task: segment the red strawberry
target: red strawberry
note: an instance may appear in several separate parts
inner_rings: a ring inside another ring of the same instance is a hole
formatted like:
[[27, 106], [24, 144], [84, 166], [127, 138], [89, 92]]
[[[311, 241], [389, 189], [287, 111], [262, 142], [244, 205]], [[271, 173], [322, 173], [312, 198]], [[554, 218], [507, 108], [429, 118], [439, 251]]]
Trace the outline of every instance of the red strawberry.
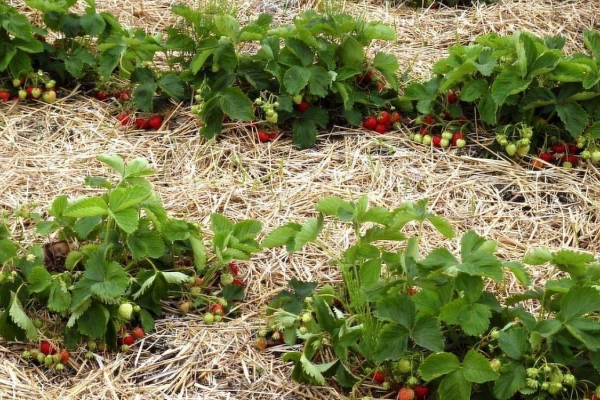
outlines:
[[388, 129], [387, 129], [386, 125], [380, 124], [378, 123], [375, 128], [374, 131], [380, 134], [384, 134], [386, 133]]
[[124, 344], [128, 346], [132, 345], [135, 341], [135, 339], [134, 337], [130, 335], [127, 335], [122, 338], [123, 343], [121, 344]]
[[140, 129], [146, 129], [149, 127], [149, 123], [147, 119], [143, 118], [137, 118], [135, 121], [136, 126]]
[[116, 118], [120, 121], [122, 125], [129, 125], [131, 122], [131, 117], [125, 112], [121, 112], [123, 113], [118, 114]]
[[432, 138], [432, 140], [433, 146], [438, 148], [441, 147], [441, 143], [442, 137], [439, 135], [434, 135]]
[[407, 290], [407, 294], [410, 296], [412, 296], [417, 293], [417, 289], [413, 287], [411, 287]]
[[569, 145], [568, 150], [570, 154], [576, 154], [580, 152], [580, 148], [578, 147], [576, 143]]
[[51, 355], [56, 353], [56, 350], [50, 342], [46, 341], [42, 341], [40, 344], [40, 351], [45, 355]]
[[567, 148], [565, 144], [563, 143], [557, 143], [553, 145], [552, 146], [552, 150], [556, 153], [565, 153], [567, 150]]
[[230, 262], [228, 265], [228, 267], [230, 271], [233, 276], [237, 276], [239, 272], [239, 269], [238, 265], [234, 262]]
[[542, 152], [538, 154], [538, 157], [544, 161], [550, 163], [552, 162], [553, 158], [552, 154], [546, 151], [547, 152]]
[[390, 124], [390, 116], [389, 112], [385, 111], [382, 111], [376, 121], [377, 121], [377, 124], [386, 125]]
[[258, 134], [258, 138], [259, 142], [264, 143], [269, 141], [270, 139], [270, 135], [264, 131], [260, 130], [259, 130], [257, 134]]
[[397, 400], [414, 400], [415, 398], [415, 393], [412, 389], [408, 388], [405, 387], [400, 389], [397, 396]]
[[66, 364], [68, 361], [70, 357], [70, 355], [68, 351], [66, 350], [62, 350], [60, 353], [60, 361], [62, 364]]
[[143, 338], [145, 334], [144, 330], [140, 327], [136, 327], [132, 330], [132, 334], [133, 338], [138, 339], [139, 339]]
[[417, 385], [412, 388], [415, 394], [415, 396], [417, 400], [422, 400], [426, 398], [429, 394], [429, 389], [425, 386], [421, 385]]
[[457, 102], [458, 98], [457, 94], [454, 92], [450, 92], [447, 97], [448, 103], [453, 104]]
[[238, 278], [234, 278], [233, 283], [232, 281], [232, 285], [237, 286], [245, 286], [245, 285], [242, 279]]
[[0, 90], [0, 100], [3, 101], [8, 101], [10, 98], [10, 93], [7, 91], [2, 90], [1, 92]]
[[154, 115], [148, 119], [148, 124], [150, 129], [157, 130], [161, 127], [163, 122], [163, 118], [159, 115]]
[[106, 92], [102, 91], [98, 91], [96, 94], [96, 98], [101, 101], [106, 100], [108, 96]]
[[225, 314], [225, 310], [222, 304], [213, 304], [210, 308], [210, 312], [213, 314], [222, 316], [223, 315]]
[[429, 128], [424, 126], [422, 128], [421, 126], [419, 133], [423, 136], [427, 135], [429, 132]]
[[376, 383], [381, 384], [385, 381], [385, 375], [383, 372], [379, 371], [374, 371], [372, 374], [372, 378]]
[[395, 111], [391, 113], [390, 117], [390, 121], [391, 123], [395, 123], [400, 121], [401, 117], [400, 113], [396, 111]]
[[130, 95], [127, 89], [122, 89], [122, 90], [118, 92], [115, 96], [121, 102], [125, 102], [129, 100], [130, 99]]
[[424, 118], [424, 123], [428, 125], [432, 125], [435, 124], [435, 118], [431, 115], [426, 115]]
[[457, 145], [457, 141], [460, 139], [464, 139], [464, 134], [463, 136], [462, 132], [454, 132], [452, 136], [452, 145], [455, 146]]
[[368, 70], [363, 74], [356, 74], [355, 76], [355, 80], [359, 83], [366, 85], [368, 85], [371, 83], [374, 73], [372, 70]]
[[271, 140], [275, 140], [280, 136], [281, 132], [272, 132], [274, 133], [269, 133], [269, 139]]
[[310, 106], [310, 104], [306, 101], [302, 100], [297, 106], [298, 111], [299, 111], [302, 113], [306, 111]]
[[370, 130], [374, 130], [375, 129], [377, 125], [377, 121], [375, 117], [373, 116], [368, 116], [363, 122], [363, 127]]
[[254, 345], [257, 349], [261, 351], [266, 349], [268, 344], [267, 340], [263, 337], [260, 337], [255, 340]]
[[561, 163], [562, 161], [562, 166], [566, 168], [570, 168], [578, 164], [578, 160], [577, 156], [570, 154], [571, 155], [566, 155], [562, 158]]

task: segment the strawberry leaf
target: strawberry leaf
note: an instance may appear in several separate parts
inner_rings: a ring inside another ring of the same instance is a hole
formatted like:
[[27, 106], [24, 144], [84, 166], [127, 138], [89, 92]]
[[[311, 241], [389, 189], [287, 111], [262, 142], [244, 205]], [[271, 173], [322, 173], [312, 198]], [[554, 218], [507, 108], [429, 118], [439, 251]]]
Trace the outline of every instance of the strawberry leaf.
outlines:
[[69, 217], [80, 217], [103, 216], [108, 214], [108, 206], [102, 198], [98, 197], [89, 197], [76, 200], [68, 205], [64, 210], [63, 215]]
[[[120, 156], [116, 155], [111, 155], [103, 154], [98, 156], [97, 154], [96, 159], [109, 166], [118, 173], [122, 176], [124, 175], [125, 167], [124, 160]], [[58, 197], [56, 201], [59, 199]]]
[[127, 187], [119, 187], [110, 192], [109, 199], [109, 207], [111, 211], [118, 212], [138, 205], [149, 197], [152, 192], [151, 188], [146, 186], [131, 186]]
[[155, 171], [150, 168], [148, 161], [144, 158], [136, 158], [127, 164], [122, 175], [123, 179], [128, 179], [141, 177], [146, 176], [154, 175]]
[[583, 107], [576, 103], [571, 101], [564, 103], [560, 103], [555, 106], [558, 115], [568, 131], [575, 137], [581, 135], [584, 130], [588, 120], [588, 116]]
[[50, 293], [48, 303], [48, 308], [52, 311], [60, 313], [64, 312], [69, 310], [71, 303], [71, 296], [68, 290], [66, 282], [62, 279], [54, 279], [50, 287]]
[[438, 391], [440, 394], [440, 400], [462, 400], [471, 398], [471, 384], [463, 375], [460, 371], [452, 371], [441, 381]]
[[[429, 355], [419, 366], [419, 371], [422, 377], [426, 381], [430, 381], [437, 378], [455, 371], [459, 370], [461, 366], [459, 359], [453, 353], [442, 352], [444, 353], [434, 353]], [[465, 399], [470, 397], [468, 396], [463, 398]]]
[[78, 330], [82, 335], [86, 335], [92, 338], [100, 338], [105, 334], [110, 316], [109, 312], [105, 306], [98, 302], [93, 302], [80, 317], [77, 321], [77, 326]]
[[318, 218], [309, 219], [301, 229], [295, 236], [294, 251], [296, 251], [303, 247], [306, 243], [315, 241], [323, 227], [323, 216], [321, 213]]
[[0, 264], [4, 264], [17, 256], [17, 248], [15, 244], [11, 240], [5, 239], [0, 239]]
[[207, 259], [205, 246], [203, 241], [199, 235], [200, 234], [192, 234], [189, 238], [190, 245], [192, 249], [194, 260], [194, 265], [197, 271], [199, 272], [204, 270], [206, 266]]
[[386, 360], [390, 360], [399, 359], [406, 352], [408, 345], [409, 332], [405, 327], [394, 324], [385, 324], [381, 330], [377, 334], [377, 342], [372, 356], [375, 361], [382, 362]]
[[503, 366], [500, 377], [495, 382], [493, 392], [496, 398], [500, 400], [507, 400], [513, 398], [516, 392], [527, 387], [526, 371], [521, 362], [509, 362]]
[[146, 222], [144, 225], [140, 224], [140, 228], [127, 237], [127, 246], [131, 251], [132, 260], [140, 259], [146, 257], [159, 258], [165, 253], [165, 244], [160, 234], [154, 230], [149, 229]]
[[298, 65], [294, 65], [285, 72], [284, 77], [284, 86], [287, 93], [291, 95], [296, 95], [307, 86], [311, 77], [311, 69]]
[[230, 87], [224, 90], [219, 98], [220, 107], [224, 113], [228, 115], [231, 119], [249, 121], [254, 118], [254, 112], [252, 103], [239, 87]]
[[28, 340], [33, 341], [37, 340], [38, 334], [37, 329], [31, 320], [24, 311], [21, 303], [14, 292], [11, 292], [11, 303], [8, 312], [12, 320], [18, 327], [24, 331], [26, 336]]
[[411, 339], [418, 345], [432, 352], [442, 352], [445, 346], [443, 333], [439, 322], [437, 318], [433, 316], [422, 316], [417, 320], [410, 333]]
[[266, 236], [261, 242], [261, 246], [267, 248], [271, 248], [286, 245], [288, 252], [293, 252], [295, 248], [295, 238], [298, 232], [302, 229], [302, 225], [296, 223], [290, 222], [286, 224], [275, 229]]
[[177, 75], [173, 74], [164, 74], [161, 78], [157, 80], [157, 84], [160, 89], [170, 97], [178, 101], [182, 100], [185, 95], [184, 85]]
[[528, 340], [529, 335], [526, 329], [520, 326], [514, 326], [506, 330], [501, 331], [498, 340], [498, 344], [502, 351], [509, 357], [515, 360], [521, 360], [524, 355], [531, 351]]
[[35, 266], [27, 276], [27, 280], [30, 285], [30, 290], [35, 293], [39, 293], [42, 292], [48, 288], [52, 282], [52, 276], [44, 267], [40, 266]]
[[138, 229], [139, 217], [139, 210], [132, 208], [128, 208], [123, 210], [115, 212], [109, 209], [109, 214], [115, 221], [119, 227], [126, 233], [130, 234]]

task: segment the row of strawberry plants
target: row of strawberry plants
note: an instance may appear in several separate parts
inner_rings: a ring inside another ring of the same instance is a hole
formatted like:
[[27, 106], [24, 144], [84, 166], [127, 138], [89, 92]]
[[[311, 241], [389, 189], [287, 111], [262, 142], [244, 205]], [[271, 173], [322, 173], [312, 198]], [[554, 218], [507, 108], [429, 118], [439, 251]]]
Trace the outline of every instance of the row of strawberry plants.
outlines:
[[496, 133], [494, 150], [503, 150], [509, 157], [523, 157], [529, 154], [538, 155], [543, 161], [571, 167], [582, 161], [600, 162], [600, 150], [597, 141], [600, 137], [600, 116], [597, 111], [600, 100], [600, 32], [586, 29], [583, 36], [586, 53], [580, 52], [564, 57], [565, 36], [539, 37], [527, 32], [519, 32], [505, 37], [494, 33], [478, 37], [473, 45], [455, 46], [449, 49], [449, 56], [435, 63], [432, 70], [434, 76], [426, 82], [415, 82], [406, 86], [404, 98], [413, 102], [416, 110], [422, 117], [415, 119], [423, 131], [439, 130], [456, 123], [456, 119], [466, 115], [479, 120], [485, 128]]
[[[398, 98], [398, 62], [394, 56], [380, 52], [368, 58], [366, 49], [373, 40], [395, 41], [393, 28], [377, 22], [367, 22], [345, 14], [325, 15], [310, 11], [298, 15], [291, 25], [272, 26], [272, 15], [262, 14], [242, 27], [236, 17], [223, 12], [213, 13], [183, 5], [172, 6], [172, 13], [181, 19], [177, 25], [166, 28], [166, 33], [150, 35], [142, 30], [123, 27], [111, 13], [96, 11], [95, 1], [87, 0], [86, 10], [80, 14], [69, 10], [77, 1], [26, 0], [26, 4], [41, 14], [42, 23], [38, 25], [31, 22], [15, 8], [0, 1], [0, 72], [7, 99], [18, 98], [31, 87], [36, 93], [21, 98], [37, 99], [41, 97], [39, 82], [53, 81], [59, 86], [92, 85], [101, 101], [114, 92], [126, 115], [136, 111], [151, 112], [167, 100], [183, 101], [196, 95], [192, 110], [201, 119], [201, 134], [210, 138], [220, 134], [224, 120], [246, 121], [263, 130], [283, 128], [293, 132], [293, 142], [302, 149], [314, 145], [318, 130], [334, 124], [360, 125], [364, 112], [382, 107], [389, 109]], [[260, 104], [277, 105], [266, 111]], [[158, 58], [164, 61], [159, 67]]]
[[[495, 256], [497, 243], [468, 230], [459, 240], [459, 257], [444, 247], [438, 247], [423, 255], [419, 243], [425, 223], [430, 223], [444, 238], [453, 239], [454, 231], [446, 220], [427, 211], [427, 200], [404, 204], [393, 210], [369, 206], [365, 196], [352, 203], [335, 197], [321, 199], [316, 206], [319, 216], [302, 225], [290, 223], [271, 232], [261, 243], [266, 247], [285, 246], [290, 253], [310, 242], [330, 253], [329, 245], [318, 238], [326, 217], [351, 226], [357, 239], [341, 253], [332, 257], [342, 276], [342, 283], [333, 286], [295, 280], [269, 303], [265, 322], [255, 341], [258, 349], [282, 341], [289, 345], [303, 344], [300, 350], [288, 350], [282, 359], [293, 364], [292, 377], [295, 381], [321, 385], [331, 383], [346, 389], [353, 399], [359, 397], [363, 385], [369, 385], [376, 395], [395, 391], [398, 400], [427, 399], [600, 399], [600, 342], [596, 334], [599, 330], [600, 293], [597, 288], [600, 265], [591, 254], [568, 250], [553, 252], [543, 248], [531, 249], [521, 262], [503, 261]], [[485, 287], [503, 288], [509, 273], [525, 290], [504, 297]], [[541, 286], [534, 286], [525, 263], [549, 269], [548, 280]], [[403, 233], [409, 225], [414, 236]]]
[[11, 237], [10, 231], [4, 223], [0, 230], [0, 310], [0, 336], [8, 340], [41, 341], [38, 349], [27, 350], [23, 355], [60, 370], [68, 358], [68, 349], [79, 347], [88, 351], [120, 349], [124, 351], [147, 332], [153, 329], [156, 318], [163, 316], [165, 306], [169, 305], [185, 314], [191, 310], [202, 313], [205, 323], [236, 317], [235, 302], [243, 299], [245, 284], [241, 277], [237, 260], [247, 260], [262, 248], [255, 238], [263, 228], [258, 221], [246, 220], [235, 223], [220, 214], [211, 214], [212, 241], [206, 241], [200, 227], [185, 220], [169, 217], [147, 178], [154, 173], [145, 159], [136, 159], [126, 164], [120, 157], [103, 155], [97, 159], [110, 167], [117, 179], [89, 176], [84, 183], [93, 189], [94, 195], [73, 199], [61, 196], [55, 199], [47, 213], [50, 218], [43, 218], [40, 214], [23, 211], [14, 215], [28, 220], [28, 226], [35, 226], [37, 238], [46, 238], [44, 245], [36, 243], [26, 246]]

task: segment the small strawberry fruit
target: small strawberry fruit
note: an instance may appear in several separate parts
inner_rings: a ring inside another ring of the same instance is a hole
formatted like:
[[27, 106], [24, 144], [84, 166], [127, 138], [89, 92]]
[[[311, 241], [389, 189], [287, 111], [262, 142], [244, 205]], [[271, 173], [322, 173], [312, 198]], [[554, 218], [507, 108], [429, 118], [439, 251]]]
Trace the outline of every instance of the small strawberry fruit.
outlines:
[[400, 389], [397, 396], [397, 400], [411, 400], [415, 399], [415, 393], [413, 389], [407, 388], [406, 387]]
[[395, 111], [390, 114], [390, 121], [391, 123], [395, 123], [400, 121], [401, 117], [400, 113], [396, 111]]
[[567, 150], [567, 146], [563, 143], [554, 143], [556, 144], [552, 145], [552, 151], [556, 153], [565, 153]]
[[21, 80], [18, 78], [14, 78], [12, 81], [13, 87], [16, 88], [20, 87], [21, 85]]
[[205, 313], [203, 317], [203, 321], [207, 324], [213, 324], [215, 319], [213, 314], [211, 313]]
[[499, 372], [501, 370], [502, 366], [502, 362], [498, 359], [492, 359], [490, 362], [490, 366], [495, 372]]
[[178, 307], [179, 311], [183, 314], [187, 314], [189, 311], [190, 307], [190, 303], [188, 301], [184, 301], [180, 303], [179, 303]]
[[517, 151], [517, 148], [515, 144], [513, 143], [508, 143], [505, 148], [506, 153], [511, 157], [515, 155]]
[[57, 371], [60, 371], [64, 370], [65, 366], [64, 368], [64, 363], [57, 363], [54, 367]]
[[298, 105], [303, 101], [303, 97], [302, 94], [299, 94], [292, 96], [292, 100], [294, 104]]
[[432, 125], [435, 124], [435, 118], [431, 115], [426, 115], [424, 118], [424, 123], [428, 125]]
[[0, 101], [5, 101], [5, 102], [9, 100], [10, 98], [10, 93], [7, 91], [1, 90], [0, 93]]
[[591, 152], [591, 158], [590, 158], [592, 162], [596, 163], [600, 162], [600, 150], [595, 150]]
[[147, 119], [143, 118], [137, 118], [135, 121], [136, 126], [140, 129], [145, 129], [149, 128], [149, 123]]
[[122, 125], [129, 125], [131, 122], [131, 118], [128, 113], [124, 112], [121, 113], [116, 116], [117, 120], [121, 122]]
[[122, 338], [123, 344], [130, 346], [134, 344], [135, 340], [135, 338], [134, 337], [130, 335], [127, 335]]
[[263, 337], [258, 337], [254, 342], [254, 347], [261, 351], [266, 349], [268, 344], [267, 340]]
[[163, 122], [163, 118], [159, 115], [154, 115], [148, 119], [148, 124], [149, 128], [155, 130], [159, 130], [161, 127]]
[[422, 400], [426, 398], [429, 394], [429, 389], [425, 386], [421, 385], [417, 385], [412, 388], [415, 394], [415, 396], [417, 400]]
[[578, 164], [578, 160], [577, 156], [570, 154], [572, 155], [566, 155], [562, 158], [561, 163], [562, 161], [562, 167], [567, 168], [571, 168], [577, 165]]
[[385, 125], [381, 124], [378, 123], [375, 128], [374, 131], [380, 134], [385, 134], [387, 131], [387, 127]]
[[56, 350], [50, 342], [46, 341], [42, 341], [40, 344], [40, 351], [45, 355], [51, 355], [56, 353]]
[[138, 326], [133, 329], [131, 335], [136, 339], [140, 339], [144, 337], [145, 335], [145, 334], [144, 330], [140, 327]]
[[70, 357], [70, 355], [68, 351], [67, 350], [63, 350], [59, 353], [60, 355], [60, 361], [62, 364], [66, 364], [68, 361]]
[[363, 127], [366, 129], [371, 130], [375, 130], [375, 129], [377, 125], [377, 121], [375, 117], [373, 116], [368, 116], [363, 122]]
[[410, 373], [412, 370], [412, 363], [410, 360], [406, 359], [402, 359], [397, 362], [397, 363], [396, 367], [399, 373], [404, 374]]
[[41, 88], [37, 87], [33, 87], [31, 91], [31, 96], [35, 99], [39, 98], [41, 96], [42, 92]]
[[103, 91], [98, 91], [96, 94], [96, 98], [101, 101], [106, 100], [108, 97], [107, 93]]
[[18, 91], [18, 96], [20, 100], [24, 100], [26, 99], [28, 95], [26, 90], [22, 89]]
[[439, 148], [441, 147], [442, 137], [438, 135], [434, 135], [432, 138], [432, 142], [433, 146]]
[[452, 144], [458, 148], [462, 148], [466, 146], [466, 140], [464, 139], [458, 139], [455, 144]]
[[381, 371], [374, 371], [372, 374], [372, 378], [376, 383], [381, 384], [385, 381], [385, 374]]
[[310, 104], [306, 101], [302, 100], [297, 106], [298, 111], [302, 113], [304, 113], [310, 106]]
[[234, 277], [238, 275], [239, 273], [239, 269], [238, 265], [234, 262], [230, 262], [228, 265], [228, 267], [231, 273]]
[[427, 146], [430, 146], [432, 141], [432, 136], [427, 134], [422, 136], [421, 143]]
[[231, 273], [222, 273], [220, 277], [220, 281], [222, 285], [231, 285], [233, 282], [235, 278], [234, 277]]
[[388, 111], [382, 111], [377, 119], [377, 123], [385, 126], [386, 125], [390, 124], [390, 115]]
[[553, 158], [552, 154], [546, 151], [538, 154], [538, 157], [544, 161], [550, 163], [552, 162]]
[[42, 94], [42, 100], [46, 103], [51, 104], [55, 102], [56, 100], [56, 92], [53, 90], [48, 90]]
[[133, 305], [130, 303], [123, 303], [119, 306], [118, 310], [118, 314], [122, 319], [127, 320], [127, 321], [131, 319], [133, 311]]
[[453, 104], [457, 102], [458, 98], [457, 94], [454, 92], [450, 92], [447, 97], [448, 103]]
[[259, 130], [257, 136], [258, 134], [258, 138], [259, 142], [264, 143], [269, 141], [270, 139], [270, 135], [266, 132], [262, 130]]
[[129, 346], [125, 344], [122, 344], [120, 348], [121, 352], [128, 352], [129, 350]]
[[245, 285], [244, 281], [240, 278], [234, 278], [234, 279], [231, 284], [235, 286], [245, 286]]
[[210, 312], [215, 315], [219, 315], [221, 316], [225, 314], [225, 310], [222, 304], [213, 304], [210, 308]]

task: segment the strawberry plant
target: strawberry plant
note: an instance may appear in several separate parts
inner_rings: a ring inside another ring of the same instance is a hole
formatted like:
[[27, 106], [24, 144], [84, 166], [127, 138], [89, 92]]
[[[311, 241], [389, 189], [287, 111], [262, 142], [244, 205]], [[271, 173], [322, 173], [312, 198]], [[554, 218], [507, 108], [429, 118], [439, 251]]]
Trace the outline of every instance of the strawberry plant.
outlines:
[[[366, 56], [366, 48], [374, 40], [394, 40], [394, 33], [391, 28], [380, 23], [357, 20], [346, 14], [323, 15], [310, 11], [299, 14], [291, 25], [271, 27], [272, 17], [264, 14], [242, 28], [233, 16], [219, 15], [211, 18], [207, 24], [199, 12], [179, 5], [174, 11], [185, 18], [199, 36], [197, 41], [190, 39], [185, 42], [196, 45], [187, 49], [193, 55], [185, 65], [190, 73], [182, 73], [182, 79], [192, 81], [197, 91], [194, 111], [204, 123], [201, 132], [205, 137], [213, 137], [221, 131], [224, 115], [233, 120], [251, 121], [258, 118], [262, 124], [289, 128], [293, 133], [293, 141], [300, 149], [314, 145], [318, 129], [340, 120], [356, 126], [361, 125], [363, 112], [369, 107], [382, 107], [397, 99], [398, 80], [397, 76], [398, 62], [391, 54], [379, 53], [370, 61]], [[242, 51], [249, 41], [260, 46], [254, 54]], [[277, 103], [277, 109], [265, 110], [260, 107], [265, 102], [269, 104]], [[366, 71], [371, 71], [369, 81], [357, 78]], [[373, 85], [376, 76], [379, 86]], [[183, 41], [183, 30], [178, 37]]]
[[[194, 308], [208, 308], [212, 304], [219, 303], [219, 317], [231, 318], [224, 305], [242, 299], [244, 294], [243, 286], [219, 282], [219, 275], [231, 273], [229, 264], [236, 260], [247, 260], [261, 248], [255, 239], [262, 225], [253, 219], [235, 223], [220, 214], [211, 214], [211, 228], [214, 234], [211, 244], [214, 254], [210, 255], [199, 227], [187, 221], [169, 217], [147, 178], [154, 173], [145, 159], [134, 159], [126, 165], [121, 157], [102, 155], [97, 158], [118, 175], [115, 182], [103, 177], [86, 177], [85, 184], [94, 189], [96, 194], [71, 200], [64, 196], [57, 197], [48, 212], [51, 219], [47, 220], [32, 214], [38, 234], [56, 238], [44, 244], [22, 248], [19, 243], [11, 240], [7, 228], [3, 225], [1, 231], [0, 262], [2, 266], [0, 273], [0, 336], [7, 340], [37, 340], [41, 328], [47, 338], [61, 336], [69, 348], [82, 341], [96, 340], [112, 349], [119, 345], [131, 346], [134, 341], [153, 329], [155, 318], [161, 315], [164, 301], [187, 301], [186, 312]], [[54, 318], [43, 326], [34, 322], [42, 308]], [[136, 327], [130, 334], [120, 335], [127, 327]]]
[[[501, 36], [495, 33], [478, 37], [473, 45], [452, 47], [448, 57], [437, 62], [433, 67], [435, 77], [426, 82], [414, 82], [405, 89], [404, 98], [413, 101], [417, 111], [424, 115], [437, 116], [434, 126], [453, 124], [464, 115], [478, 115], [488, 128], [497, 130], [498, 142], [511, 157], [515, 155], [521, 157], [533, 150], [539, 152], [557, 142], [577, 143], [586, 160], [592, 160], [591, 154], [597, 149], [596, 141], [600, 136], [597, 107], [600, 97], [598, 63], [600, 59], [599, 32], [587, 29], [584, 33], [584, 45], [589, 54], [581, 53], [564, 56], [562, 50], [566, 39], [562, 36], [538, 37], [528, 32], [518, 32], [510, 36]], [[525, 129], [528, 136], [522, 135]]]
[[[335, 287], [291, 280], [289, 287], [272, 300], [267, 309], [267, 327], [260, 337], [279, 331], [287, 344], [303, 343], [302, 349], [286, 353], [283, 358], [293, 364], [292, 377], [297, 381], [323, 385], [329, 379], [356, 392], [364, 381], [376, 381], [382, 391], [396, 390], [398, 398], [423, 398], [431, 393], [438, 399], [523, 399], [581, 398], [594, 392], [600, 379], [600, 347], [595, 334], [600, 329], [597, 314], [600, 309], [600, 294], [595, 287], [598, 277], [598, 264], [592, 255], [569, 250], [554, 252], [535, 248], [525, 255], [522, 263], [500, 260], [495, 255], [496, 243], [468, 230], [460, 239], [458, 257], [443, 246], [421, 255], [418, 242], [426, 222], [445, 237], [452, 240], [454, 233], [447, 221], [426, 211], [427, 200], [405, 204], [393, 210], [369, 206], [364, 196], [355, 203], [328, 196], [317, 203], [318, 217], [303, 224], [289, 223], [271, 232], [261, 243], [266, 247], [286, 246], [288, 251], [297, 251], [309, 242], [325, 247], [318, 239], [326, 215], [350, 225], [357, 241], [332, 260], [340, 269], [343, 283]], [[484, 288], [490, 283], [502, 284], [509, 272], [527, 289], [502, 300]], [[534, 287], [523, 263], [532, 265], [551, 265], [562, 277], [547, 281], [544, 287]], [[404, 234], [410, 224], [416, 235]], [[399, 241], [402, 246], [389, 246]]]

